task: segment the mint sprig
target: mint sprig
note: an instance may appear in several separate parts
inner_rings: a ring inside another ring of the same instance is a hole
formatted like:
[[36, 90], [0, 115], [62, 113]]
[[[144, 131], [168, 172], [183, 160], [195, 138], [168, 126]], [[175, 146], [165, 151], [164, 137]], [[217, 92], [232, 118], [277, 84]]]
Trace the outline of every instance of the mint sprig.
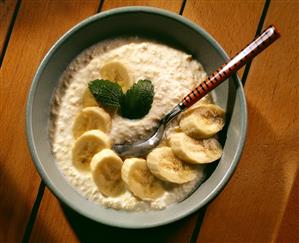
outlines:
[[105, 106], [110, 106], [120, 108], [120, 112], [122, 116], [131, 119], [139, 119], [143, 117], [148, 113], [151, 108], [154, 96], [154, 87], [150, 80], [140, 80], [136, 83], [124, 94], [119, 84], [108, 80], [102, 80], [97, 79], [89, 83], [89, 88], [91, 92], [94, 96], [96, 100]]
[[92, 81], [91, 80], [88, 85], [91, 92], [97, 101], [101, 103], [102, 105], [106, 106], [110, 106], [119, 108], [120, 104], [123, 94], [121, 87], [118, 83], [112, 82], [108, 80], [102, 80], [97, 79]]
[[154, 88], [150, 80], [140, 80], [132, 86], [122, 98], [121, 101], [121, 113], [124, 117], [132, 119], [138, 119], [144, 117], [149, 111], [151, 107], [153, 101], [154, 93]]

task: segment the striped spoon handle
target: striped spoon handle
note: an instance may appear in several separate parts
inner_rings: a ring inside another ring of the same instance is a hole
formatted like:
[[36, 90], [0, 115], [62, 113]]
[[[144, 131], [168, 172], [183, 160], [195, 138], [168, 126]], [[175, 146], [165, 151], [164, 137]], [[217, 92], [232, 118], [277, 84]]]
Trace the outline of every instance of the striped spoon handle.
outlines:
[[215, 88], [225, 80], [231, 76], [238, 70], [262, 51], [280, 37], [280, 34], [274, 26], [269, 26], [267, 29], [248, 45], [244, 49], [231, 59], [227, 63], [223, 65], [215, 72], [202, 82], [193, 90], [186, 96], [183, 99], [179, 105], [182, 111], [183, 110], [191, 106], [209, 92]]

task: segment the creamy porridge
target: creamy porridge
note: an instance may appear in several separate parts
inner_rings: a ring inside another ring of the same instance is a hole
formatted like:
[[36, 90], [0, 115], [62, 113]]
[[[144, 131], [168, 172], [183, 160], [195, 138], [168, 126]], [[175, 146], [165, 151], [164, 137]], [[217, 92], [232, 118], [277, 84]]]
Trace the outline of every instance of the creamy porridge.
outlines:
[[[141, 119], [134, 120], [125, 118], [114, 112], [111, 116], [111, 128], [107, 134], [113, 143], [131, 142], [149, 136], [161, 117], [172, 108], [193, 88], [206, 77], [203, 67], [189, 55], [173, 48], [153, 41], [137, 38], [120, 38], [102, 42], [89, 48], [79, 55], [69, 66], [61, 77], [60, 84], [55, 94], [52, 109], [53, 118], [51, 122], [50, 132], [53, 152], [56, 159], [57, 166], [70, 184], [87, 199], [107, 207], [136, 211], [162, 209], [171, 204], [182, 200], [190, 194], [204, 179], [203, 166], [199, 164], [195, 180], [182, 184], [175, 184], [167, 182], [162, 182], [165, 192], [155, 200], [147, 201], [141, 200], [136, 197], [128, 190], [116, 197], [104, 196], [98, 189], [90, 173], [83, 173], [74, 167], [72, 161], [72, 147], [75, 140], [72, 131], [72, 125], [77, 115], [82, 109], [82, 97], [90, 81], [101, 78], [100, 68], [106, 63], [116, 60], [123, 63], [127, 68], [132, 83], [145, 79], [151, 80], [154, 87], [155, 93], [151, 109], [147, 115]], [[199, 102], [206, 103], [212, 102], [208, 96]], [[170, 142], [176, 146], [176, 136]], [[178, 128], [169, 128], [168, 134]]]

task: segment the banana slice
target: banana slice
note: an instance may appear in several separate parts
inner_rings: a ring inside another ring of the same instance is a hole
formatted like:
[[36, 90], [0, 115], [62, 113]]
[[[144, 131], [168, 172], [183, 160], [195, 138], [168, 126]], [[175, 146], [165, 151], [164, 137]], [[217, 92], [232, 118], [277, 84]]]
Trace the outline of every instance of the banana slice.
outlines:
[[162, 186], [161, 181], [156, 178], [150, 171], [147, 166], [146, 160], [139, 158], [129, 158], [124, 161], [121, 172], [121, 176], [123, 180], [127, 185], [128, 189], [137, 197], [141, 199], [150, 201], [155, 199], [161, 196], [165, 192]]
[[121, 178], [121, 170], [123, 162], [119, 156], [115, 152], [110, 149], [103, 149], [98, 153], [94, 155], [91, 161], [90, 166], [92, 174], [92, 177], [96, 185], [99, 190], [103, 195], [108, 196], [115, 197], [121, 195], [125, 190], [125, 185]]
[[225, 114], [223, 109], [216, 105], [212, 104], [202, 104], [191, 110], [187, 110], [182, 116], [180, 122], [180, 126], [183, 132], [192, 137], [197, 139], [204, 138], [212, 137], [214, 135], [222, 129], [224, 125], [224, 116]]
[[117, 61], [113, 61], [106, 64], [100, 69], [101, 78], [116, 82], [120, 85], [123, 91], [125, 92], [131, 87], [132, 83], [132, 82], [131, 78], [127, 69], [121, 62]]
[[185, 163], [176, 157], [173, 153], [171, 147], [161, 147], [155, 149], [148, 154], [147, 159], [147, 163], [148, 167], [153, 174], [160, 179], [166, 181], [174, 183], [181, 184], [194, 180], [198, 174], [198, 168], [191, 164]]
[[94, 97], [90, 91], [88, 87], [87, 87], [84, 92], [81, 100], [82, 104], [82, 105], [84, 108], [87, 107], [98, 107], [99, 105]]
[[210, 163], [220, 158], [222, 154], [222, 150], [221, 146], [218, 141], [214, 138], [196, 140], [186, 135], [186, 134], [182, 132], [180, 133], [175, 133], [170, 135], [168, 139], [172, 150], [177, 157], [186, 162], [196, 164]]
[[74, 138], [78, 138], [80, 135], [89, 130], [100, 130], [104, 132], [108, 132], [111, 128], [111, 119], [109, 114], [103, 109], [99, 107], [88, 107], [86, 108], [85, 108], [79, 113], [75, 119], [72, 129]]
[[90, 169], [90, 162], [93, 156], [100, 151], [105, 148], [111, 148], [111, 143], [109, 138], [106, 134], [99, 130], [91, 130], [84, 133], [74, 142], [72, 150], [72, 160], [73, 164], [78, 170], [83, 171], [89, 171]]

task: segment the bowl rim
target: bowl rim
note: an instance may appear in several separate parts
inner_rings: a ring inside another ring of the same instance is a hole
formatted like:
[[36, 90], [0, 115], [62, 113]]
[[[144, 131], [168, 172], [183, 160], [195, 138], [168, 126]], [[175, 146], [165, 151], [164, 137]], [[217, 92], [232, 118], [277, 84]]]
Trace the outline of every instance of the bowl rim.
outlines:
[[64, 33], [51, 47], [42, 60], [33, 78], [31, 86], [28, 94], [26, 108], [26, 132], [27, 142], [32, 159], [37, 170], [41, 178], [56, 197], [72, 209], [82, 215], [97, 222], [116, 227], [136, 229], [139, 228], [150, 228], [168, 224], [183, 218], [198, 210], [215, 198], [228, 182], [235, 170], [241, 156], [245, 142], [247, 133], [248, 119], [247, 105], [243, 86], [237, 74], [233, 78], [237, 84], [237, 94], [240, 99], [240, 106], [243, 113], [241, 117], [240, 139], [232, 162], [229, 168], [223, 177], [217, 185], [203, 201], [199, 204], [170, 219], [161, 219], [155, 223], [145, 224], [136, 223], [136, 225], [120, 223], [111, 219], [99, 218], [91, 214], [88, 214], [79, 208], [78, 208], [76, 204], [70, 200], [62, 193], [59, 190], [45, 171], [39, 159], [37, 150], [36, 150], [34, 141], [32, 123], [32, 107], [40, 77], [42, 74], [52, 56], [68, 38], [83, 27], [101, 19], [116, 15], [132, 13], [145, 13], [159, 15], [177, 21], [198, 33], [208, 40], [208, 41], [225, 60], [229, 59], [228, 55], [216, 40], [208, 33], [204, 29], [193, 22], [182, 16], [170, 11], [154, 7], [136, 6], [131, 6], [127, 7], [121, 7], [99, 13], [89, 17], [83, 20]]

